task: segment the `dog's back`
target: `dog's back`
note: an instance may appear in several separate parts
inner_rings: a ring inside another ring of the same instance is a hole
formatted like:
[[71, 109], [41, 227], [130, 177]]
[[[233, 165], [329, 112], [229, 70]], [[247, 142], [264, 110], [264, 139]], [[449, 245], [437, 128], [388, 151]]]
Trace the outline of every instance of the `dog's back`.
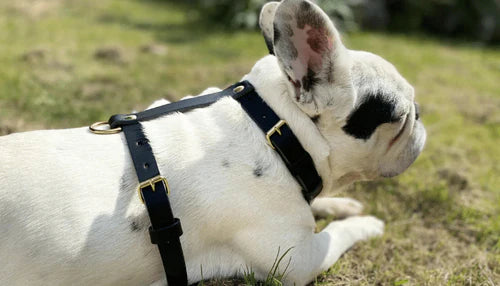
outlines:
[[[7, 230], [0, 237], [0, 257], [8, 261], [0, 270], [0, 284], [25, 285], [37, 280], [36, 285], [72, 284], [77, 285], [101, 284], [137, 285], [160, 279], [161, 265], [154, 247], [147, 238], [148, 217], [137, 195], [137, 181], [123, 135], [94, 135], [86, 128], [34, 131], [0, 137], [1, 150], [0, 155], [0, 228]], [[233, 99], [223, 99], [210, 107], [183, 114], [176, 114], [144, 124], [162, 173], [167, 177], [172, 191], [170, 196], [174, 213], [182, 220], [184, 234], [181, 238], [191, 277], [199, 276], [199, 265], [204, 265], [204, 273], [208, 276], [211, 272], [235, 276], [247, 262], [231, 251], [238, 236], [254, 228], [265, 228], [266, 223], [279, 234], [279, 222], [290, 219], [298, 224], [313, 225], [313, 220], [296, 184], [279, 157], [266, 145], [261, 132]], [[287, 196], [287, 208], [282, 208], [282, 198]], [[287, 236], [303, 235], [298, 231]]]

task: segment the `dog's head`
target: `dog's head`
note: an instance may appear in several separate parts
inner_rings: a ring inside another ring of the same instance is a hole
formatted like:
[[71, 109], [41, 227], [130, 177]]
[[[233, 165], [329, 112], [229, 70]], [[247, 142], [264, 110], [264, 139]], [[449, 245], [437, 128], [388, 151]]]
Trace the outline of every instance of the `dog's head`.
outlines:
[[269, 2], [262, 9], [259, 22], [269, 49], [274, 53], [283, 72], [289, 83], [290, 94], [300, 109], [315, 121], [318, 128], [330, 147], [330, 166], [337, 183], [341, 185], [357, 180], [394, 176], [404, 171], [417, 157], [423, 148], [426, 137], [425, 129], [419, 119], [418, 108], [414, 101], [414, 89], [397, 71], [393, 65], [376, 55], [367, 52], [355, 51], [346, 49], [332, 21], [317, 5], [305, 0], [284, 0], [280, 2]]

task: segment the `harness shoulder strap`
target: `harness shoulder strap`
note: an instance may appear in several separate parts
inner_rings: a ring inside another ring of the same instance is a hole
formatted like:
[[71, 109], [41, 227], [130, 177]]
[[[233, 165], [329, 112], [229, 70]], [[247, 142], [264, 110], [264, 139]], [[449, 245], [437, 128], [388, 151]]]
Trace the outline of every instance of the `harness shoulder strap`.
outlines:
[[279, 155], [292, 175], [301, 187], [304, 199], [309, 203], [322, 191], [322, 180], [317, 171], [310, 155], [303, 147], [284, 119], [280, 119], [278, 116], [257, 93], [252, 86], [252, 91], [244, 94], [239, 94], [234, 98], [240, 102], [242, 107], [257, 125], [265, 134], [268, 143]]

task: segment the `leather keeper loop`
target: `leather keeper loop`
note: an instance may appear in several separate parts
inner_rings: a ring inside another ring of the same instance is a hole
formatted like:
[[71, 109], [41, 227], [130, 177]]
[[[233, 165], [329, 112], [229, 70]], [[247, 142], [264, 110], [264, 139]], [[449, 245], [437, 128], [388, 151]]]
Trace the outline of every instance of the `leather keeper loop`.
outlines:
[[111, 128], [115, 128], [120, 127], [126, 125], [130, 125], [138, 123], [137, 116], [136, 114], [117, 114], [112, 116], [111, 116], [108, 122]]
[[153, 244], [159, 244], [168, 243], [174, 239], [180, 237], [183, 233], [180, 221], [178, 218], [174, 218], [174, 223], [166, 227], [159, 229], [155, 230], [151, 227], [149, 227], [149, 232], [152, 245]]

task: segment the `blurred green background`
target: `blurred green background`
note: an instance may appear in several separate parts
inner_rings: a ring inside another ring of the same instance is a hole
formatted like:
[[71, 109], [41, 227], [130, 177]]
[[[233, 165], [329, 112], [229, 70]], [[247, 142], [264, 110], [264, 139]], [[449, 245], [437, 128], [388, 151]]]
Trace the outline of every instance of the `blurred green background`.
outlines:
[[[346, 31], [369, 30], [408, 32], [423, 32], [442, 36], [474, 40], [489, 43], [500, 43], [500, 2], [496, 0], [372, 0], [314, 0], [318, 5], [333, 19], [340, 28]], [[204, 9], [199, 11], [202, 18], [225, 27], [234, 28], [253, 28], [257, 26], [258, 20], [258, 12], [266, 0], [242, 0], [238, 1], [226, 0], [188, 0], [189, 3], [196, 4]]]
[[[409, 170], [397, 178], [356, 184], [335, 195], [355, 197], [366, 205], [366, 213], [374, 214], [387, 222], [386, 234], [381, 238], [359, 244], [344, 255], [334, 267], [317, 278], [315, 285], [500, 285], [500, 97], [499, 2], [492, 0], [418, 0], [318, 1], [344, 31], [343, 40], [348, 48], [366, 50], [380, 55], [394, 64], [416, 89], [416, 98], [421, 107], [421, 117], [428, 132], [428, 141], [423, 153]], [[34, 129], [75, 127], [106, 119], [112, 114], [142, 109], [161, 97], [174, 100], [189, 94], [196, 94], [210, 86], [224, 87], [239, 80], [267, 51], [261, 35], [254, 27], [262, 0], [235, 1], [193, 0], [182, 2], [154, 0], [19, 0], [0, 2], [0, 135]], [[241, 284], [240, 280], [219, 280], [205, 283], [225, 285]], [[319, 228], [329, 220], [321, 220]]]

